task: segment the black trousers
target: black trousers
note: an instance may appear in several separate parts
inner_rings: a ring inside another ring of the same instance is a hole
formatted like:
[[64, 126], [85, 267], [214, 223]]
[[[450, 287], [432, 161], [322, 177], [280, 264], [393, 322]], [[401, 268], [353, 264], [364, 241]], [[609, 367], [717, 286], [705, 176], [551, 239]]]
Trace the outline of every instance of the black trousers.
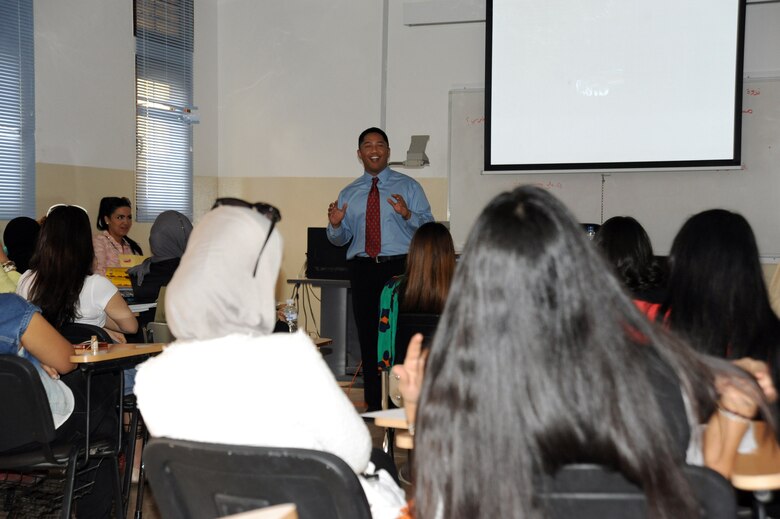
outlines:
[[364, 385], [364, 397], [370, 411], [381, 409], [381, 381], [378, 369], [377, 343], [378, 339], [379, 309], [379, 301], [383, 286], [391, 277], [402, 274], [405, 269], [405, 256], [395, 260], [379, 263], [358, 259], [354, 259], [347, 262], [349, 270], [352, 295], [353, 312], [355, 319], [361, 351]]

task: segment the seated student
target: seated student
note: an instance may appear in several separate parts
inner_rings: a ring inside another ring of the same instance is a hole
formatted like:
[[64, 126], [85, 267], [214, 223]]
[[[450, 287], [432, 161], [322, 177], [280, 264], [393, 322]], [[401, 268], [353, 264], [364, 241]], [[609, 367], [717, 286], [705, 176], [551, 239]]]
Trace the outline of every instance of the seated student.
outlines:
[[104, 277], [92, 273], [94, 255], [87, 213], [81, 208], [76, 206], [56, 205], [51, 208], [42, 227], [30, 268], [19, 280], [17, 293], [41, 308], [44, 317], [57, 329], [71, 322], [90, 324], [104, 328], [116, 342], [125, 342], [124, 333], [135, 333], [138, 327], [136, 318], [114, 285]]
[[780, 321], [771, 308], [761, 266], [755, 237], [747, 220], [739, 214], [720, 209], [715, 209], [698, 213], [687, 220], [674, 239], [670, 253], [670, 271], [667, 297], [657, 309], [658, 316], [663, 316], [671, 329], [683, 337], [698, 350], [714, 356], [729, 358], [749, 357], [766, 360], [780, 344]]
[[[745, 374], [722, 360], [702, 356], [643, 317], [562, 203], [542, 188], [525, 186], [495, 197], [479, 216], [469, 235], [423, 374], [419, 335], [411, 342], [404, 366], [395, 365], [410, 424], [415, 425], [415, 511], [418, 518], [545, 517], [535, 484], [541, 473], [553, 474], [566, 463], [594, 463], [618, 470], [645, 489], [651, 517], [696, 517], [698, 508], [682, 470], [691, 427], [710, 418], [718, 404], [732, 416], [752, 417], [761, 398], [760, 388]], [[737, 448], [705, 459], [708, 465], [728, 474]]]
[[15, 263], [18, 273], [23, 274], [29, 267], [29, 262], [35, 248], [40, 227], [40, 224], [34, 219], [27, 217], [17, 217], [8, 222], [3, 233], [3, 241], [6, 247], [8, 258]]
[[[157, 302], [161, 287], [167, 286], [178, 266], [186, 248], [187, 242], [192, 231], [192, 225], [187, 217], [176, 211], [163, 211], [155, 220], [151, 228], [149, 240], [152, 256], [139, 265], [127, 270], [132, 284], [134, 299], [136, 303]], [[139, 322], [141, 329], [154, 318], [156, 310], [152, 309], [142, 314], [139, 318]]]
[[16, 264], [8, 258], [4, 251], [2, 242], [0, 240], [0, 293], [14, 293], [20, 277]]
[[132, 210], [130, 200], [125, 197], [103, 197], [100, 203], [96, 226], [100, 232], [93, 237], [94, 261], [94, 272], [104, 276], [108, 267], [120, 267], [119, 255], [144, 255], [140, 245], [127, 236], [132, 226]]
[[662, 304], [649, 307], [647, 311], [651, 317], [663, 321], [697, 350], [714, 356], [731, 359], [751, 358], [769, 363], [771, 377], [776, 383], [780, 378], [780, 320], [772, 310], [761, 266], [755, 237], [750, 225], [742, 215], [721, 209], [715, 209], [698, 213], [687, 220], [674, 239], [670, 253], [670, 269], [668, 293]]
[[665, 278], [665, 269], [654, 255], [650, 240], [646, 232], [639, 222], [632, 217], [624, 216], [615, 216], [604, 222], [595, 237], [594, 241], [602, 250], [607, 260], [615, 269], [618, 276], [622, 280], [635, 300], [644, 301], [655, 303], [661, 302], [664, 296]]
[[[139, 366], [135, 390], [144, 421], [152, 435], [212, 443], [308, 448], [330, 452], [342, 458], [358, 475], [370, 469], [371, 439], [368, 430], [308, 336], [300, 332], [271, 334], [276, 318], [274, 292], [282, 255], [282, 239], [273, 224], [280, 218], [277, 210], [265, 204], [251, 204], [233, 199], [226, 202], [218, 200], [215, 208], [204, 216], [194, 229], [181, 263], [166, 291], [166, 313], [169, 326], [177, 339], [163, 353]], [[360, 478], [375, 517], [396, 517], [405, 499], [402, 491], [384, 470], [375, 481]]]
[[[0, 355], [17, 355], [28, 359], [38, 369], [49, 403], [56, 432], [55, 439], [66, 441], [80, 441], [86, 430], [86, 381], [84, 375], [68, 360], [74, 349], [40, 314], [36, 307], [14, 294], [0, 294]], [[106, 437], [115, 436], [117, 429], [117, 419], [115, 410], [118, 381], [112, 375], [99, 375], [92, 378], [92, 398], [90, 404], [90, 434]], [[76, 501], [77, 517], [81, 519], [110, 517], [112, 494], [111, 464], [94, 459], [91, 463], [97, 470], [77, 480], [77, 486], [89, 482], [90, 478], [96, 479], [92, 491]]]
[[128, 273], [132, 283], [134, 296], [137, 302], [151, 302], [156, 301], [161, 287], [169, 283], [180, 262], [192, 230], [192, 225], [188, 218], [179, 212], [170, 210], [160, 213], [151, 227], [149, 240], [152, 256], [139, 265], [129, 269]]
[[380, 308], [378, 342], [379, 370], [389, 369], [395, 362], [402, 363], [405, 355], [405, 345], [398, 345], [400, 351], [396, 351], [395, 337], [399, 312], [410, 313], [441, 314], [455, 269], [456, 260], [453, 242], [448, 229], [442, 223], [430, 222], [419, 227], [412, 238], [406, 263], [405, 274], [391, 278], [384, 287], [380, 297]]

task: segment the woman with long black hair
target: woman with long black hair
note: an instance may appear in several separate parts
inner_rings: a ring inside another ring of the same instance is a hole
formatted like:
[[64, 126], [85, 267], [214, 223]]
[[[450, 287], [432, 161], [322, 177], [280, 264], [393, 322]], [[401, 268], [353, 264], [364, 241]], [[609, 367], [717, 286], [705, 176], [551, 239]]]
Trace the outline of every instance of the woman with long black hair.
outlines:
[[568, 463], [597, 463], [618, 471], [645, 490], [650, 517], [697, 517], [697, 505], [682, 470], [692, 426], [718, 418], [717, 405], [732, 421], [715, 449], [704, 449], [704, 463], [728, 475], [737, 445], [746, 428], [745, 417], [752, 417], [763, 398], [753, 378], [725, 361], [700, 355], [640, 314], [596, 248], [590, 244], [564, 205], [545, 190], [526, 186], [498, 195], [481, 213], [469, 236], [430, 352], [420, 394], [420, 335], [411, 342], [405, 364], [393, 369], [399, 377], [409, 420], [415, 430], [415, 505], [418, 518], [545, 517], [545, 509], [534, 485], [541, 474], [552, 474]]
[[606, 257], [635, 300], [657, 303], [663, 301], [666, 275], [665, 266], [654, 255], [650, 239], [642, 225], [635, 218], [628, 216], [616, 216], [608, 219], [600, 227], [594, 241], [599, 246]]
[[17, 286], [17, 293], [40, 308], [44, 317], [57, 329], [71, 322], [91, 324], [104, 328], [118, 342], [125, 342], [124, 334], [137, 332], [137, 320], [117, 289], [107, 278], [93, 273], [93, 260], [94, 254], [88, 216], [79, 206], [57, 205], [50, 209], [43, 224], [29, 270], [22, 275]]
[[780, 342], [780, 320], [771, 308], [760, 262], [757, 244], [751, 226], [742, 215], [721, 209], [713, 209], [696, 214], [687, 220], [674, 239], [670, 253], [670, 269], [668, 293], [658, 312], [673, 330], [683, 337], [699, 351], [715, 356], [734, 359], [744, 357], [766, 360], [774, 356]]

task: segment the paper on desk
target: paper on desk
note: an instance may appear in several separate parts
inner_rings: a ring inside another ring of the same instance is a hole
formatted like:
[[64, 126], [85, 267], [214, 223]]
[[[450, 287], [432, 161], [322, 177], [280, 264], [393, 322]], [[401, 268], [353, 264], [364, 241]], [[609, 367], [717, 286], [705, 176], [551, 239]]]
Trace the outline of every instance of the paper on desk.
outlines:
[[129, 305], [130, 310], [135, 313], [139, 313], [157, 307], [156, 301], [151, 303], [141, 303], [133, 304]]
[[362, 417], [375, 419], [380, 417], [383, 418], [405, 420], [405, 410], [402, 408], [393, 408], [395, 409], [384, 410], [369, 412], [361, 414]]

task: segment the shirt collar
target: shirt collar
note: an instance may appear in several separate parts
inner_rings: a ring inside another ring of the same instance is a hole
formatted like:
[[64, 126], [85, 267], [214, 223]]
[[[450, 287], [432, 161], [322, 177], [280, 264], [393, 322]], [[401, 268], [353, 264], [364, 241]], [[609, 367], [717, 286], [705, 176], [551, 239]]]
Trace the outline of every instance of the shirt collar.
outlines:
[[[390, 174], [390, 170], [389, 166], [384, 169], [376, 176], [380, 181], [380, 183], [386, 181]], [[370, 184], [374, 176], [364, 171], [363, 177], [365, 182]]]

